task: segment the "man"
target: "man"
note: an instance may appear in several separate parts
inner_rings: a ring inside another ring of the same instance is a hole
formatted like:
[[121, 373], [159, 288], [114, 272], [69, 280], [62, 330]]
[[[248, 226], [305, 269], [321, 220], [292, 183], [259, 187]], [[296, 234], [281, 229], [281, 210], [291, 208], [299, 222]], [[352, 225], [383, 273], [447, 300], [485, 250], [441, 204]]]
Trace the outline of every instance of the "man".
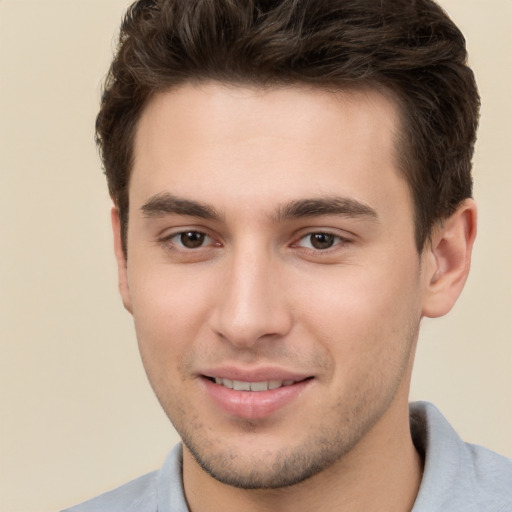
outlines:
[[457, 299], [467, 278], [476, 230], [476, 208], [471, 196], [471, 162], [480, 102], [471, 70], [467, 67], [464, 37], [432, 0], [152, 0], [133, 4], [122, 26], [118, 52], [110, 70], [97, 123], [97, 136], [113, 201], [112, 220], [121, 294], [125, 307], [133, 316], [143, 362], [155, 394], [184, 442], [170, 453], [162, 469], [70, 510], [75, 511], [324, 511], [512, 511], [512, 461], [463, 442], [432, 404], [408, 404], [409, 386], [421, 318], [446, 315]]

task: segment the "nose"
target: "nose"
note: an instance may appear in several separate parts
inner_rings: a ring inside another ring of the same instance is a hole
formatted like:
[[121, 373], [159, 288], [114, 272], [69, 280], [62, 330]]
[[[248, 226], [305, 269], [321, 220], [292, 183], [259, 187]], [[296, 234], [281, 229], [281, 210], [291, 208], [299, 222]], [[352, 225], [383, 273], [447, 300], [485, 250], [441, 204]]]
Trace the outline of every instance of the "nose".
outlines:
[[264, 250], [246, 250], [234, 251], [226, 263], [224, 278], [220, 284], [211, 321], [211, 325], [216, 334], [237, 347], [249, 348], [264, 339], [277, 339], [287, 334], [293, 325], [292, 313], [287, 303], [286, 296], [286, 288], [283, 284], [283, 270], [276, 258]]

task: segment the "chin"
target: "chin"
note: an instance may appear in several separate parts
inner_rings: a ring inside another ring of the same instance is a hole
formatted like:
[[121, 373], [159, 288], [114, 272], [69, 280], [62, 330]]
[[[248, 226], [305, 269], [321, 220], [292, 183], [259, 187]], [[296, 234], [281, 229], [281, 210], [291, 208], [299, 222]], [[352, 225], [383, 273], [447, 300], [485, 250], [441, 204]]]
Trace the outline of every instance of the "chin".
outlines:
[[201, 442], [199, 447], [183, 436], [184, 444], [196, 462], [203, 470], [217, 481], [230, 486], [243, 489], [276, 489], [296, 485], [327, 469], [340, 459], [352, 448], [356, 441], [344, 442], [341, 436], [323, 436], [319, 433], [311, 436], [302, 444], [276, 450], [269, 448], [257, 448], [261, 445], [256, 437], [252, 443], [256, 450], [249, 453], [235, 446], [221, 448], [218, 446], [206, 448]]

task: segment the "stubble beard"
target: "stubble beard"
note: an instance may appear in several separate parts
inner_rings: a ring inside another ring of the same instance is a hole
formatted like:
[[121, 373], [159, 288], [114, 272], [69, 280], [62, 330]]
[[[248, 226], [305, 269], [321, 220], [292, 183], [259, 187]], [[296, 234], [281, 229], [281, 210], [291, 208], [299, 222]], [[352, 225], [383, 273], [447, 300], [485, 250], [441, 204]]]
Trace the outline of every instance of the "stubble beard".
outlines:
[[328, 439], [317, 436], [294, 448], [292, 451], [284, 450], [277, 453], [268, 454], [262, 453], [260, 457], [248, 457], [228, 451], [210, 455], [199, 449], [184, 436], [183, 442], [202, 469], [216, 480], [224, 484], [241, 489], [252, 490], [278, 489], [296, 485], [308, 479], [321, 472], [336, 462], [346, 449], [341, 454], [333, 450], [332, 444]]
[[[387, 400], [380, 403], [380, 407], [376, 409], [375, 404], [361, 403], [348, 415], [339, 418], [335, 428], [320, 425], [315, 425], [300, 443], [267, 453], [263, 450], [257, 454], [248, 455], [229, 447], [229, 441], [218, 443], [219, 435], [213, 438], [214, 432], [205, 435], [204, 425], [194, 421], [188, 423], [188, 428], [181, 428], [183, 425], [174, 425], [184, 444], [202, 470], [221, 483], [237, 488], [249, 490], [275, 490], [300, 484], [326, 470], [345, 457], [371, 429], [388, 408], [395, 394], [391, 393]], [[248, 420], [245, 425], [246, 436], [254, 436], [253, 443], [258, 444], [258, 428]]]

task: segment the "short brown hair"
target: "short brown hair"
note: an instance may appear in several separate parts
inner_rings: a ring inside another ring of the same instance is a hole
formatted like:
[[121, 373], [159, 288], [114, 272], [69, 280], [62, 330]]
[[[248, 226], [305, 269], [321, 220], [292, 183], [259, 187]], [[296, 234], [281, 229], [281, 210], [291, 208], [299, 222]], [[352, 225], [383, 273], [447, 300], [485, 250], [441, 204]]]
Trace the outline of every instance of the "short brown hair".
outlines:
[[107, 76], [96, 126], [96, 138], [106, 173], [110, 194], [120, 212], [125, 252], [129, 202], [128, 187], [133, 158], [133, 143], [137, 123], [143, 109], [152, 95], [187, 82], [213, 80], [231, 84], [267, 86], [289, 84], [305, 84], [336, 89], [369, 86], [389, 91], [400, 106], [402, 124], [398, 143], [400, 167], [409, 184], [414, 202], [416, 246], [422, 250], [435, 222], [451, 215], [460, 203], [472, 194], [471, 164], [478, 122], [479, 98], [473, 74], [468, 66], [464, 37], [442, 9], [432, 0], [139, 0], [130, 7], [122, 23], [118, 49]]

